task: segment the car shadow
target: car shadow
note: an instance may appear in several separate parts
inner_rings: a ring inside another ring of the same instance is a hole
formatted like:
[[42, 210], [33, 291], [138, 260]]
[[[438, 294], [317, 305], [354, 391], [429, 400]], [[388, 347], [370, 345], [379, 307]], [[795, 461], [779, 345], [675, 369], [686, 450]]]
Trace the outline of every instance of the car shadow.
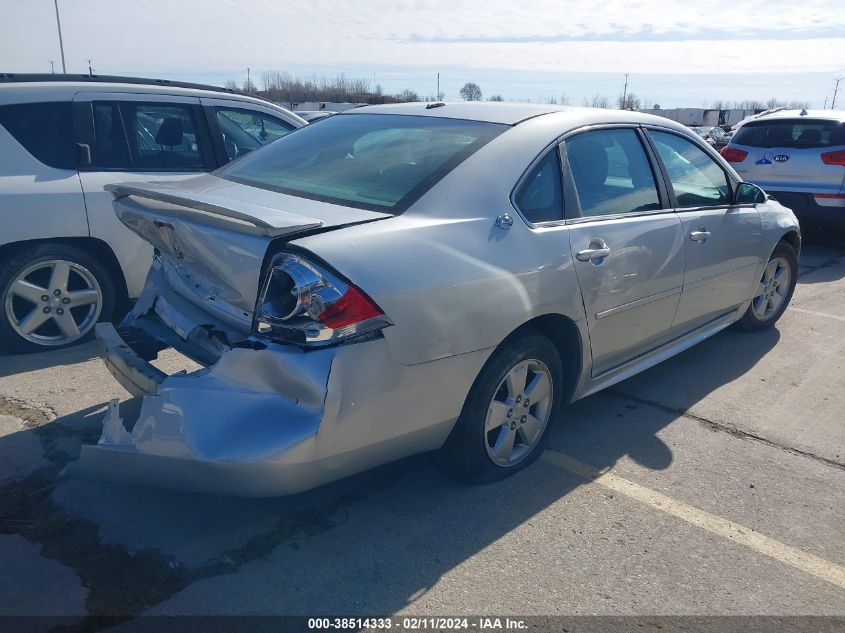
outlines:
[[[105, 403], [18, 433], [38, 436], [50, 465], [24, 478], [0, 485], [0, 532], [16, 532], [41, 545], [43, 554], [73, 568], [90, 590], [87, 607], [90, 613], [130, 618], [150, 608], [160, 612], [302, 614], [331, 612], [353, 615], [388, 614], [410, 607], [448, 574], [584, 484], [583, 480], [545, 460], [499, 483], [472, 487], [456, 483], [428, 456], [418, 456], [384, 466], [307, 493], [276, 499], [236, 499], [66, 478], [62, 468], [78, 456], [79, 442], [97, 442]], [[745, 374], [778, 342], [778, 330], [750, 334], [729, 329], [634, 379], [565, 407], [549, 438], [549, 446], [603, 471], [626, 457], [650, 469], [661, 470], [672, 464], [672, 451], [660, 437], [661, 431], [707, 394]], [[673, 407], [650, 406], [643, 384], [656, 391], [676, 390]], [[0, 458], [17, 443], [13, 434], [0, 437]], [[127, 417], [137, 401], [121, 404], [121, 413]], [[167, 599], [184, 589], [178, 603], [168, 604]], [[561, 516], [561, 529], [578, 529]]]
[[0, 378], [41, 370], [50, 367], [79, 364], [99, 356], [96, 341], [88, 341], [84, 343], [61, 349], [24, 354], [11, 354], [0, 348]]

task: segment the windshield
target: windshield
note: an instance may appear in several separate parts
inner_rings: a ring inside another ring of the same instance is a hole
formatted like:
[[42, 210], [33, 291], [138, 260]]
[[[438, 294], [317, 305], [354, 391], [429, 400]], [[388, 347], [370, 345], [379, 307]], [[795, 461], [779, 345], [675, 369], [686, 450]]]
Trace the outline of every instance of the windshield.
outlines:
[[217, 175], [229, 180], [297, 196], [360, 208], [395, 213], [402, 212], [438, 181], [478, 149], [504, 131], [508, 126], [490, 123], [442, 118], [401, 115], [352, 114], [328, 117], [318, 125], [305, 127], [256, 152], [218, 171]]
[[755, 121], [744, 124], [733, 134], [732, 143], [736, 145], [743, 145], [762, 148], [773, 148], [777, 147], [801, 149], [834, 147], [845, 145], [845, 124], [835, 121], [804, 119], [786, 119], [771, 121]]

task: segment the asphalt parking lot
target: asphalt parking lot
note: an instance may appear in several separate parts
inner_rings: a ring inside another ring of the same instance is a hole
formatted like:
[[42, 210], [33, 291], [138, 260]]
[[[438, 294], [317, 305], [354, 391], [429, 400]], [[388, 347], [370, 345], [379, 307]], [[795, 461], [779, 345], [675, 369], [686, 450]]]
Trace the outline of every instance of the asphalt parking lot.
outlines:
[[[128, 409], [134, 405], [100, 363], [93, 344], [44, 354], [0, 357], [0, 614], [109, 615], [132, 618], [141, 614], [385, 614], [845, 615], [845, 250], [808, 246], [801, 257], [800, 277], [792, 305], [773, 331], [752, 334], [730, 329], [647, 372], [565, 409], [542, 460], [504, 483], [468, 488], [451, 481], [427, 455], [405, 460], [319, 490], [289, 498], [252, 500], [193, 495], [65, 478], [61, 469], [77, 456], [81, 442], [96, 442], [106, 402], [117, 396]], [[163, 354], [158, 365], [172, 372], [184, 363], [176, 354]]]

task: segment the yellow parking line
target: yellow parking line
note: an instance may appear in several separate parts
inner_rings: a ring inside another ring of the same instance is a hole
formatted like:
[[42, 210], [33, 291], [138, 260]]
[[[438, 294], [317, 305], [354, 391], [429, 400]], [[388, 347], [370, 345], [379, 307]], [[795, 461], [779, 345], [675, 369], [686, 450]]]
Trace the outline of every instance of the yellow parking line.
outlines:
[[845, 568], [814, 555], [786, 545], [746, 527], [676, 500], [607, 471], [603, 472], [587, 464], [552, 449], [544, 451], [542, 459], [576, 475], [622, 494], [727, 539], [845, 589]]
[[815, 311], [792, 306], [788, 309], [790, 311], [826, 318], [842, 321], [845, 321], [845, 317], [838, 315]]

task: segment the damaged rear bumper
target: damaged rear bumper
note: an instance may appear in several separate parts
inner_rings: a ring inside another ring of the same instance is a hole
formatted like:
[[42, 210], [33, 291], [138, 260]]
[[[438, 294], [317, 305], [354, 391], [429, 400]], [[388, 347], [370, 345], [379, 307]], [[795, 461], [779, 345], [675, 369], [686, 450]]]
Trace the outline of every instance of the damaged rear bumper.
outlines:
[[166, 379], [167, 375], [146, 361], [122, 339], [111, 323], [98, 323], [95, 327], [95, 332], [102, 360], [113, 377], [132, 395], [141, 397], [156, 393], [160, 384]]
[[300, 492], [408, 455], [436, 449], [443, 444], [460, 412], [467, 391], [490, 352], [480, 351], [413, 366], [403, 366], [393, 358], [383, 337], [307, 352], [295, 346], [272, 343], [229, 349], [212, 365], [192, 373], [165, 374], [153, 366], [130, 346], [113, 326], [103, 323], [96, 328], [102, 357], [113, 376], [134, 395], [143, 397], [137, 422], [125, 426], [115, 401], [109, 408], [98, 444], [82, 446], [80, 460], [69, 466], [70, 475], [237, 496], [276, 496]]

